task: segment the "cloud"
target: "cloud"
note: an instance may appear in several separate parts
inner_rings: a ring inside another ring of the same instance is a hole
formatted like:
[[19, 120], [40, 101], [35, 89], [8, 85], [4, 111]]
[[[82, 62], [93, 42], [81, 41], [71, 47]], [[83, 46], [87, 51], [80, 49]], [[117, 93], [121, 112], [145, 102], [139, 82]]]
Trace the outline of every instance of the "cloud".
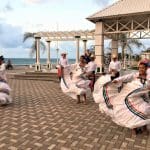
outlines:
[[0, 20], [3, 20], [1, 19], [5, 20], [6, 18], [7, 13], [14, 11], [13, 10], [13, 8], [9, 2], [8, 2], [3, 5], [1, 5], [0, 12]]
[[115, 2], [119, 0], [93, 0], [94, 3], [101, 7], [102, 7], [102, 8], [114, 3]]
[[13, 7], [9, 4], [11, 3], [7, 3], [4, 8], [3, 10], [4, 12], [8, 12], [13, 11]]
[[1, 34], [0, 39], [0, 47], [7, 48], [14, 48], [19, 46], [22, 45], [22, 39], [23, 37], [22, 28], [17, 26], [13, 26], [4, 22], [0, 21], [0, 36]]
[[[64, 0], [24, 0], [25, 3], [30, 4], [36, 4], [48, 2], [61, 2]], [[104, 6], [108, 5], [118, 0], [94, 0], [92, 1], [98, 5], [103, 6]]]
[[[24, 2], [29, 4], [32, 3], [41, 3], [43, 1], [41, 0], [24, 0]], [[45, 1], [46, 0], [44, 0], [44, 1]]]
[[48, 2], [54, 1], [56, 0], [25, 0], [23, 1], [27, 4], [36, 4]]
[[33, 40], [27, 40], [27, 41], [23, 43], [23, 37], [24, 33], [22, 27], [18, 26], [14, 26], [10, 24], [7, 24], [4, 20], [0, 20], [0, 36], [1, 34], [0, 39], [0, 54], [2, 54], [7, 58], [11, 58], [11, 57], [15, 58], [20, 57], [18, 58], [23, 57], [27, 57], [25, 58], [29, 57], [29, 54], [30, 48], [33, 42]]
[[42, 4], [50, 2], [52, 3], [63, 2], [65, 0], [24, 0], [22, 1], [26, 4]]

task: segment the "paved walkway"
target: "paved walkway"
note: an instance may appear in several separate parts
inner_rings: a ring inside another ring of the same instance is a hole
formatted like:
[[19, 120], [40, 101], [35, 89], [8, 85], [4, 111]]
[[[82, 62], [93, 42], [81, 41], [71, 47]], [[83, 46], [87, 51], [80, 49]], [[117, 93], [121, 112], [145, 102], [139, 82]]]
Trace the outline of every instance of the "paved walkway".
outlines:
[[13, 104], [5, 107], [0, 107], [0, 150], [67, 150], [132, 150], [150, 150], [150, 136], [145, 134], [137, 135], [132, 134], [131, 130], [119, 126], [112, 122], [106, 115], [102, 114], [98, 111], [98, 105], [94, 103], [90, 98], [88, 104], [89, 105], [80, 104], [76, 104], [76, 101], [67, 96], [63, 94], [59, 87], [58, 83], [49, 82], [45, 81], [25, 80], [9, 79], [9, 83], [12, 89]]

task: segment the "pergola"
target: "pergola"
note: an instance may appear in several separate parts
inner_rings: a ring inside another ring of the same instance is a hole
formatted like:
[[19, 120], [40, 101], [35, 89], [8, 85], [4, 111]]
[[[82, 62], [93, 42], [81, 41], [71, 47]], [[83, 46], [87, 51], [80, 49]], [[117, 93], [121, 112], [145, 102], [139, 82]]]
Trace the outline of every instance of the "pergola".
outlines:
[[86, 49], [86, 44], [88, 40], [94, 40], [94, 30], [88, 30], [82, 31], [84, 30], [80, 30], [78, 31], [64, 31], [42, 32], [38, 32], [35, 34], [36, 44], [37, 42], [36, 59], [35, 70], [38, 71], [42, 70], [41, 69], [40, 58], [40, 39], [43, 38], [46, 40], [47, 44], [47, 57], [48, 55], [47, 62], [47, 66], [50, 70], [51, 69], [50, 52], [50, 43], [53, 41], [75, 41], [76, 39], [76, 62], [80, 61], [79, 60], [79, 41], [82, 40], [84, 44], [84, 53]]
[[112, 39], [112, 53], [118, 54], [118, 42], [119, 34], [123, 33], [127, 33], [129, 39], [130, 38], [150, 38], [150, 0], [119, 0], [119, 1], [108, 7], [88, 17], [87, 19], [92, 22], [95, 23], [95, 49], [96, 61], [98, 65], [98, 71], [103, 72], [104, 64], [104, 36], [105, 36]]
[[61, 31], [45, 32], [39, 32], [35, 34], [38, 36], [47, 38], [52, 41], [74, 41], [76, 37], [76, 36], [80, 36], [81, 41], [82, 40], [86, 40], [84, 39], [89, 40], [93, 40], [94, 38], [94, 30], [88, 30], [82, 31], [84, 30], [81, 30], [77, 31]]

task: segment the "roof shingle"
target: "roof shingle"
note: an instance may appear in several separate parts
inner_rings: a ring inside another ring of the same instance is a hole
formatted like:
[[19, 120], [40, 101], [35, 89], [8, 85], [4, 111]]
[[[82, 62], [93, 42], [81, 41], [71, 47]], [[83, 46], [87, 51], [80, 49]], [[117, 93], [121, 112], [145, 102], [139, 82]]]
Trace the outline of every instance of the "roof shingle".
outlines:
[[98, 12], [86, 18], [89, 20], [93, 21], [95, 19], [103, 19], [116, 17], [128, 15], [140, 13], [145, 14], [149, 13], [150, 15], [150, 0], [119, 0], [119, 1], [113, 4]]

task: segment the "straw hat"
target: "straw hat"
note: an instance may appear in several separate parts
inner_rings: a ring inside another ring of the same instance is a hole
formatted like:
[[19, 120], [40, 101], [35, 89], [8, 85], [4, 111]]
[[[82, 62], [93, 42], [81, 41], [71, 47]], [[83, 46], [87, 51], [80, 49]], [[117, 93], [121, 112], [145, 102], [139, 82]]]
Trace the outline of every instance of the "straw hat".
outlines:
[[95, 58], [95, 55], [93, 54], [89, 57], [94, 58]]
[[113, 53], [112, 58], [117, 58], [117, 56], [118, 55], [114, 54]]
[[61, 55], [67, 55], [67, 53], [65, 52], [61, 52]]

